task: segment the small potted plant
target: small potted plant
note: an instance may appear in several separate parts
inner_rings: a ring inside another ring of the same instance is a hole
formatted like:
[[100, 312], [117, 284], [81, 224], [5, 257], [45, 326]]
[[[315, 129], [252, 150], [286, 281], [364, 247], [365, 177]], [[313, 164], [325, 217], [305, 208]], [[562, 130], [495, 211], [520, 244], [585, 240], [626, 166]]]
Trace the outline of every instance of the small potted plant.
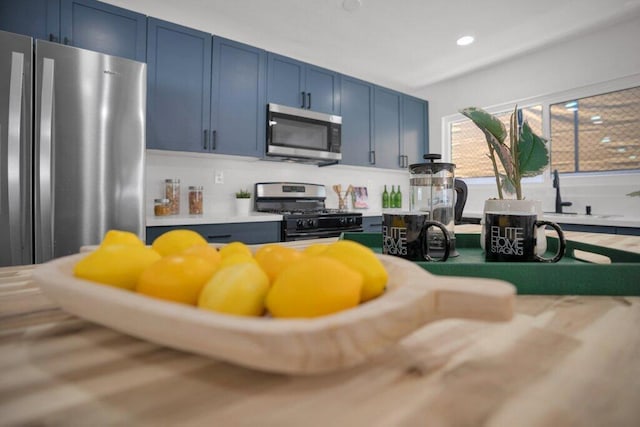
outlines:
[[[549, 161], [549, 155], [545, 140], [534, 133], [526, 121], [522, 121], [521, 111], [516, 106], [510, 118], [510, 129], [508, 133], [503, 123], [498, 118], [479, 108], [469, 107], [459, 111], [465, 116], [472, 120], [475, 125], [484, 133], [489, 149], [488, 156], [492, 162], [498, 193], [498, 199], [504, 199], [505, 192], [514, 193], [517, 200], [523, 200], [521, 181], [523, 177], [537, 176], [542, 173]], [[501, 171], [498, 166], [498, 160], [502, 167]], [[509, 136], [509, 143], [504, 142]]]
[[[522, 121], [522, 113], [516, 106], [510, 118], [510, 128], [508, 133], [505, 126], [498, 118], [482, 109], [475, 107], [467, 107], [459, 112], [472, 120], [475, 125], [484, 133], [489, 151], [488, 156], [492, 163], [499, 198], [485, 201], [484, 212], [490, 211], [509, 212], [528, 212], [537, 214], [539, 218], [543, 215], [541, 201], [535, 200], [524, 200], [521, 178], [540, 175], [549, 163], [549, 154], [545, 139], [535, 134], [526, 121]], [[538, 254], [544, 253], [546, 249], [546, 240], [544, 236], [544, 230], [540, 228], [538, 236]], [[505, 198], [506, 193], [514, 194], [516, 198]], [[482, 245], [485, 237], [481, 237]]]
[[251, 193], [247, 190], [241, 190], [235, 193], [236, 203], [236, 214], [239, 216], [249, 216], [251, 205]]

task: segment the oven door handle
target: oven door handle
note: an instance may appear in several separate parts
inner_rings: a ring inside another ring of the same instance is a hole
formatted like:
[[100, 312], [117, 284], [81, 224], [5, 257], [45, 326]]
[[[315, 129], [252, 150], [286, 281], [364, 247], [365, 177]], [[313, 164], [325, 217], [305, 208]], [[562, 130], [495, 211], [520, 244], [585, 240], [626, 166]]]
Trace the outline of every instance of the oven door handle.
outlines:
[[284, 236], [284, 241], [291, 240], [299, 240], [306, 239], [323, 238], [338, 237], [341, 233], [346, 232], [363, 232], [363, 227], [347, 229], [342, 229], [336, 230], [311, 232], [293, 233], [289, 233]]

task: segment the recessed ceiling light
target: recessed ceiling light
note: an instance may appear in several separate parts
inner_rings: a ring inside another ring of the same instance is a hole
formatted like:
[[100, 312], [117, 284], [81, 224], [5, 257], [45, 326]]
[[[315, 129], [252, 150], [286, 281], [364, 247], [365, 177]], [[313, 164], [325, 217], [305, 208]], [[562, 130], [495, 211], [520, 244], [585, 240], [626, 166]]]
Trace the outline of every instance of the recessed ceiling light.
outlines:
[[465, 46], [470, 44], [474, 42], [474, 38], [475, 37], [467, 35], [469, 36], [465, 36], [461, 37], [456, 41], [457, 45], [461, 46]]
[[601, 116], [597, 115], [595, 115], [591, 117], [591, 121], [596, 121], [601, 120]]
[[606, 136], [601, 139], [601, 143], [610, 143], [611, 141], [610, 137]]

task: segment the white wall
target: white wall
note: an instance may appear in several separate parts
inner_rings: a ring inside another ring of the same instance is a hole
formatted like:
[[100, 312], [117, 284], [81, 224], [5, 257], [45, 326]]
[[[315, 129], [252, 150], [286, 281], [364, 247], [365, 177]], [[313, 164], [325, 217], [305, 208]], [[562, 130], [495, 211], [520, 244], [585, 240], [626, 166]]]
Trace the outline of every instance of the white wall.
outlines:
[[[596, 31], [566, 40], [560, 43], [527, 53], [509, 61], [421, 89], [415, 95], [429, 100], [430, 142], [430, 151], [443, 153], [445, 159], [448, 152], [444, 139], [443, 118], [456, 114], [459, 109], [469, 106], [489, 107], [518, 103], [522, 104], [529, 100], [547, 98], [552, 94], [588, 92], [595, 89], [606, 91], [627, 85], [640, 85], [640, 56], [638, 44], [640, 37], [640, 18], [636, 17]], [[601, 174], [586, 176], [566, 175], [561, 178], [562, 195], [564, 200], [575, 202], [573, 207], [565, 209], [583, 212], [586, 205], [592, 205], [594, 213], [623, 214], [640, 214], [640, 198], [626, 197], [627, 193], [640, 190], [640, 173], [626, 173], [607, 176]], [[525, 194], [530, 198], [543, 199], [544, 210], [553, 210], [555, 197], [549, 174], [545, 173], [543, 182], [525, 184]], [[495, 184], [479, 185], [471, 183], [468, 204], [465, 211], [481, 211], [484, 199], [496, 196]]]

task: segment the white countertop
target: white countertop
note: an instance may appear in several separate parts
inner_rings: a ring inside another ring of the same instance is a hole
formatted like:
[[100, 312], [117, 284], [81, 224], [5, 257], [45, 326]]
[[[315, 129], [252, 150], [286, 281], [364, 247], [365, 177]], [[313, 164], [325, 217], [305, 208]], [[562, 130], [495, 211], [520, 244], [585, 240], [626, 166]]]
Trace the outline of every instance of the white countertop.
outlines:
[[[566, 214], [544, 213], [544, 220], [550, 221], [562, 224], [571, 224], [597, 226], [628, 227], [636, 227], [640, 228], [640, 216], [605, 215], [596, 215], [574, 214], [564, 213]], [[483, 217], [481, 212], [469, 212], [465, 211], [462, 217], [479, 219]]]
[[146, 219], [146, 226], [174, 226], [187, 225], [210, 224], [240, 223], [257, 222], [282, 221], [282, 215], [276, 214], [256, 212], [252, 212], [249, 216], [238, 216], [233, 214], [193, 215], [181, 215], [158, 217], [149, 215]]

